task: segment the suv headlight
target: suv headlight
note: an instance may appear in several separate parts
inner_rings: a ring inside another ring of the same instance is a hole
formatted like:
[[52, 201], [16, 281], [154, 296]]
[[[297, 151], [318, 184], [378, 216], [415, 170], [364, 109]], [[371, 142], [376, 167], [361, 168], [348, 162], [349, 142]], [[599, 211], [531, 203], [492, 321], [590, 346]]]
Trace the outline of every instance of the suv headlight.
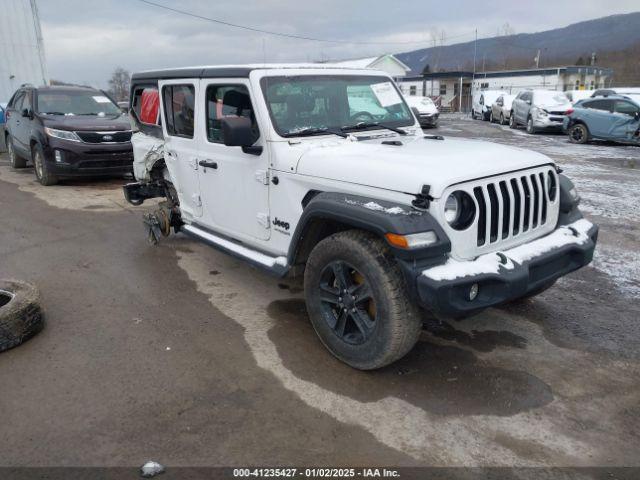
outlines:
[[546, 110], [536, 107], [535, 106], [532, 110], [533, 115], [539, 117], [543, 118], [548, 116], [548, 112], [546, 112]]
[[71, 131], [61, 130], [45, 127], [44, 130], [47, 135], [51, 137], [57, 138], [70, 141], [80, 142], [81, 140], [75, 132]]
[[444, 217], [451, 227], [457, 230], [463, 230], [469, 227], [474, 221], [476, 214], [476, 209], [475, 202], [468, 193], [458, 190], [449, 195], [446, 200], [444, 206]]

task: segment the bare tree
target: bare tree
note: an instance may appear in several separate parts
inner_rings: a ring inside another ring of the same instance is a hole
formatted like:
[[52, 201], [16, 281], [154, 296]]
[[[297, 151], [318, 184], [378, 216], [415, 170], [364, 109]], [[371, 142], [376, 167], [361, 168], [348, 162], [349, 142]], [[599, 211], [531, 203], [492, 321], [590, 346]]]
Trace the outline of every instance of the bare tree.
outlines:
[[129, 99], [130, 79], [130, 73], [126, 70], [117, 66], [108, 82], [110, 94], [114, 97], [116, 101], [125, 101]]

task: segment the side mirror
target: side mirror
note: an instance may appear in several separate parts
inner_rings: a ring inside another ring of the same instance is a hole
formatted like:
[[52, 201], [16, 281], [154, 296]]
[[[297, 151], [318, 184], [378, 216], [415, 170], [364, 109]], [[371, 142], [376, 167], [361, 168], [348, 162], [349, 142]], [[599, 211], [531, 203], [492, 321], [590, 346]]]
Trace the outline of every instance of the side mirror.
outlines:
[[252, 127], [252, 123], [250, 119], [245, 117], [226, 117], [221, 119], [221, 123], [223, 136], [223, 141], [226, 146], [237, 146], [242, 147], [243, 152], [254, 155], [260, 155], [262, 152], [262, 146], [253, 146], [257, 138], [256, 133]]
[[23, 109], [21, 113], [22, 117], [32, 118], [32, 113], [30, 109], [26, 108], [24, 109]]

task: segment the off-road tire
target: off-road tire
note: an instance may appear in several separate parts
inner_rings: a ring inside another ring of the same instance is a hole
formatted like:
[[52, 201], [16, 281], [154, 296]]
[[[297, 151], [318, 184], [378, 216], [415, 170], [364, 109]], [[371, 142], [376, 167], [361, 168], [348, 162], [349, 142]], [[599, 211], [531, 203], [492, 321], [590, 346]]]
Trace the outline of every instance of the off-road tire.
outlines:
[[44, 322], [40, 305], [40, 299], [38, 291], [32, 284], [11, 280], [0, 280], [0, 352], [19, 345], [37, 333], [43, 328]]
[[15, 169], [21, 169], [27, 167], [27, 160], [19, 156], [15, 150], [13, 143], [13, 140], [10, 134], [5, 137], [5, 142], [6, 146], [11, 167]]
[[568, 134], [570, 142], [578, 144], [586, 144], [589, 140], [589, 131], [586, 125], [579, 123], [572, 126], [569, 130]]
[[534, 125], [533, 126], [533, 121], [532, 117], [528, 117], [526, 125], [526, 129], [527, 133], [532, 134], [532, 135], [537, 133], [537, 131]]
[[[335, 357], [354, 368], [364, 370], [381, 368], [401, 358], [409, 352], [418, 340], [421, 329], [420, 309], [409, 298], [405, 280], [395, 260], [385, 242], [370, 233], [358, 230], [350, 230], [329, 236], [317, 244], [311, 253], [307, 262], [304, 277], [304, 287], [307, 309], [312, 325], [323, 344]], [[370, 289], [375, 308], [375, 314], [370, 336], [363, 343], [356, 345], [349, 343], [339, 336], [329, 324], [326, 314], [326, 304], [321, 301], [321, 288], [322, 276], [328, 267], [337, 262], [346, 262], [361, 274]]]
[[509, 122], [509, 127], [512, 129], [517, 129], [518, 125], [515, 117], [514, 112], [511, 112]]
[[50, 186], [58, 183], [58, 179], [56, 175], [49, 171], [49, 169], [45, 160], [43, 149], [39, 144], [35, 144], [32, 148], [32, 156], [36, 177], [39, 183], [44, 186]]

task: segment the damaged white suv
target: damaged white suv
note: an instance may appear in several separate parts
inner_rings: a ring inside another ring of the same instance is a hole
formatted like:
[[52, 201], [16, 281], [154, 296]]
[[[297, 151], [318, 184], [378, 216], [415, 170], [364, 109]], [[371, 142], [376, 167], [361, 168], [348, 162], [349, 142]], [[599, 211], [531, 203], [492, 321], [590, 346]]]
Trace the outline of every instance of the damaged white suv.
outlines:
[[304, 276], [304, 290], [309, 317], [321, 341], [339, 359], [358, 369], [377, 369], [404, 356], [417, 341], [421, 327], [421, 306], [441, 316], [461, 317], [501, 303], [541, 292], [564, 275], [591, 262], [599, 230], [580, 215], [575, 188], [546, 155], [485, 142], [425, 135], [390, 77], [381, 72], [309, 65], [196, 67], [191, 68], [145, 72], [133, 75], [131, 97], [136, 182], [123, 187], [127, 200], [137, 206], [148, 198], [165, 197], [158, 210], [145, 216], [152, 242], [173, 231], [185, 233], [275, 274]]

